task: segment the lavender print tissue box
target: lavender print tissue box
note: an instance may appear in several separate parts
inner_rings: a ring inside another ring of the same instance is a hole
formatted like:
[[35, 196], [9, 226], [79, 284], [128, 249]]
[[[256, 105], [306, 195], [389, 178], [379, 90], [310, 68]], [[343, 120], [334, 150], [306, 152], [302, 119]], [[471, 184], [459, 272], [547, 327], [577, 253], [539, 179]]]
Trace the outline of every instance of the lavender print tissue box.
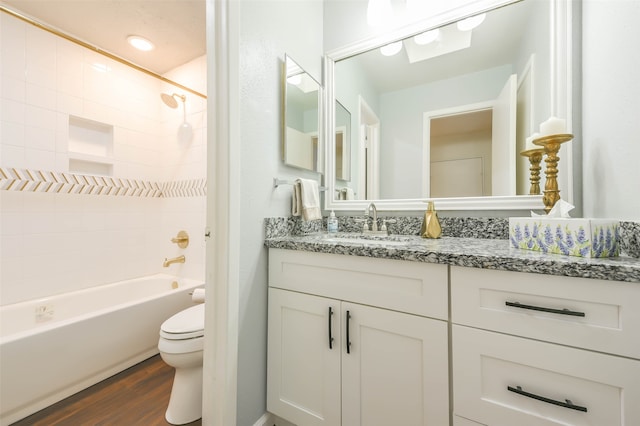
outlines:
[[546, 253], [595, 258], [614, 257], [619, 255], [619, 222], [605, 219], [556, 218], [537, 217], [517, 217], [509, 219], [509, 233], [510, 245], [515, 248], [528, 250], [539, 251]]

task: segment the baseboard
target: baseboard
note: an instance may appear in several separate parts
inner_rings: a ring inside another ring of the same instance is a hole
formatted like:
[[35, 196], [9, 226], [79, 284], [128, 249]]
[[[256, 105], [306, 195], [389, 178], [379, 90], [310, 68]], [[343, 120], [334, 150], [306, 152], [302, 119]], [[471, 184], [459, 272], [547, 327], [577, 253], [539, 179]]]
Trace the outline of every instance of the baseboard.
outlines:
[[266, 412], [254, 424], [253, 426], [297, 426], [287, 421], [283, 420], [276, 416], [270, 413]]

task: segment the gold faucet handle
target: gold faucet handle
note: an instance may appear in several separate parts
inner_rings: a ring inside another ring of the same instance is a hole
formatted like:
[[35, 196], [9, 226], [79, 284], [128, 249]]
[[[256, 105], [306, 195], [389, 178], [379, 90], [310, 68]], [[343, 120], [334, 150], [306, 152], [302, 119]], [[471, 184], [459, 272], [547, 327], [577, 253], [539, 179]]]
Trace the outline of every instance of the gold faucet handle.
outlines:
[[171, 242], [176, 244], [181, 248], [185, 248], [188, 246], [189, 242], [189, 237], [186, 231], [182, 230], [178, 232], [177, 237], [171, 238]]

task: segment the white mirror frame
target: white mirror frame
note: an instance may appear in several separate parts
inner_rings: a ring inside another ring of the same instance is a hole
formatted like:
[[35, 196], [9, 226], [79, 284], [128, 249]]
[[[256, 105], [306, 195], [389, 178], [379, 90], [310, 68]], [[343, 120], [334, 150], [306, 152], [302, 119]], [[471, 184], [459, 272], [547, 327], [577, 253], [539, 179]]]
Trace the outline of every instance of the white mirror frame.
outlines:
[[[383, 35], [370, 38], [328, 52], [324, 59], [325, 93], [325, 135], [331, 135], [335, 126], [335, 85], [334, 66], [335, 62], [430, 29], [449, 24], [467, 17], [521, 1], [519, 0], [478, 0]], [[566, 119], [567, 131], [572, 134], [572, 81], [572, 10], [571, 1], [550, 0], [551, 42], [550, 75], [551, 79], [550, 108], [551, 115]], [[540, 210], [544, 208], [541, 195], [516, 195], [510, 196], [467, 197], [453, 198], [432, 198], [439, 210]], [[335, 200], [336, 186], [335, 175], [335, 165], [333, 161], [325, 161], [325, 209], [339, 211], [362, 211], [373, 201], [379, 210], [396, 211], [425, 211], [425, 200], [419, 199], [349, 200]], [[573, 171], [572, 143], [562, 144], [560, 154], [564, 167], [559, 170], [558, 178], [562, 199], [573, 204]], [[333, 143], [325, 143], [325, 159], [335, 158], [335, 148]]]

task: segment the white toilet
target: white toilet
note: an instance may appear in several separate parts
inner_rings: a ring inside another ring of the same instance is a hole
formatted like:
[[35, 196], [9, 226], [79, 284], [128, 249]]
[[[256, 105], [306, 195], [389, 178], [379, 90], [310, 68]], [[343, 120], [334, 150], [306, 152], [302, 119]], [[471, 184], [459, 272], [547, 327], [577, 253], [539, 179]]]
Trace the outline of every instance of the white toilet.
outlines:
[[166, 420], [171, 424], [178, 425], [189, 423], [202, 417], [202, 381], [204, 326], [204, 303], [186, 309], [174, 315], [165, 321], [161, 326], [158, 348], [163, 361], [176, 369], [169, 404], [165, 416]]

